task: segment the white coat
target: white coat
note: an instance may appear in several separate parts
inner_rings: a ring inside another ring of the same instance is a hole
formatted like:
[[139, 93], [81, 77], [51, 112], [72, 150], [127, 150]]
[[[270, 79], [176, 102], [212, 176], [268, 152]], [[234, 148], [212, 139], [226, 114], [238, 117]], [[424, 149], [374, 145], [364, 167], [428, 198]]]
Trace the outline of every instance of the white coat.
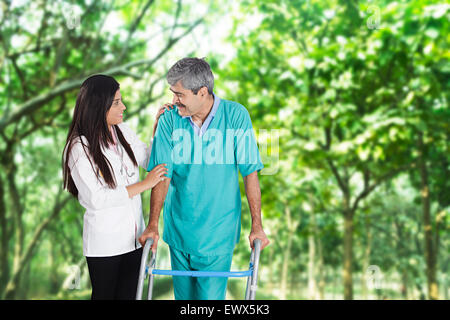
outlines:
[[[123, 158], [111, 147], [107, 149], [103, 148], [103, 153], [110, 163], [113, 169], [113, 175], [116, 180], [116, 189], [110, 189], [101, 176], [99, 182], [84, 151], [79, 137], [72, 148], [68, 163], [71, 176], [78, 190], [78, 199], [81, 205], [85, 208], [83, 230], [83, 255], [89, 257], [99, 257], [120, 255], [132, 251], [141, 247], [138, 239], [145, 227], [143, 218], [141, 198], [139, 194], [130, 199], [126, 187], [139, 181], [139, 168], [134, 165], [123, 148]], [[151, 152], [152, 140], [148, 146], [140, 140], [136, 135], [124, 122], [118, 125], [121, 130], [125, 139], [129, 143], [138, 163], [137, 164], [146, 170]], [[84, 143], [88, 145], [86, 137], [80, 136]], [[128, 170], [122, 169], [121, 175], [122, 160]]]

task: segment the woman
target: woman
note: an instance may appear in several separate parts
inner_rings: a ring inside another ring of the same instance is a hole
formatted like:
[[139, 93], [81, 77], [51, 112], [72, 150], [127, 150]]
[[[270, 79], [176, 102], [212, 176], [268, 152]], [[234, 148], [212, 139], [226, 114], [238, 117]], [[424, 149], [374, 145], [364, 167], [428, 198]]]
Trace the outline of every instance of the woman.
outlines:
[[[152, 146], [147, 147], [123, 121], [123, 113], [126, 108], [122, 101], [119, 84], [113, 77], [102, 75], [94, 75], [84, 81], [77, 97], [75, 108], [63, 155], [63, 167], [64, 187], [77, 198], [86, 211], [84, 215], [83, 238], [83, 253], [86, 257], [92, 286], [92, 299], [135, 299], [142, 248], [138, 240], [139, 235], [144, 231], [144, 224], [140, 193], [152, 188], [163, 179], [167, 171], [165, 164], [160, 164], [147, 174], [144, 180], [139, 181], [139, 170], [138, 165], [146, 169]], [[159, 117], [166, 109], [161, 108], [158, 113], [153, 131], [154, 135]]]

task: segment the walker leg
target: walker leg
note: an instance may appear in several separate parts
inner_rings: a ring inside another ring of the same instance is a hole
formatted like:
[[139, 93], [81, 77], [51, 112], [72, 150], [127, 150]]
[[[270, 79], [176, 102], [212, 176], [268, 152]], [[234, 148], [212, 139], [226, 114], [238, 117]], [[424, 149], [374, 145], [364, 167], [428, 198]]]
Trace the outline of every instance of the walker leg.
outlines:
[[142, 300], [142, 296], [144, 284], [144, 282], [146, 275], [146, 265], [149, 252], [151, 247], [153, 243], [153, 239], [149, 238], [146, 242], [142, 253], [138, 283], [136, 295], [136, 300]]
[[153, 254], [149, 264], [150, 268], [150, 271], [148, 283], [148, 291], [147, 300], [152, 300], [153, 286], [154, 275], [151, 272], [152, 269], [154, 269], [156, 262], [156, 253]]
[[253, 268], [254, 266], [253, 273], [251, 279], [249, 294], [249, 300], [254, 300], [257, 288], [257, 280], [258, 276], [259, 262], [261, 246], [261, 240], [255, 238], [254, 243], [255, 253], [254, 257], [254, 261]]
[[153, 277], [155, 276], [151, 275], [150, 275], [148, 283], [148, 294], [147, 298], [148, 300], [152, 300], [153, 286]]
[[257, 287], [257, 282], [259, 263], [260, 254], [261, 246], [261, 240], [257, 239], [255, 239], [253, 245], [254, 243], [254, 248], [252, 251], [250, 261], [251, 265], [253, 265], [253, 270], [252, 275], [248, 277], [247, 284], [246, 292], [245, 296], [245, 300], [254, 300]]
[[[247, 282], [247, 284], [245, 296], [245, 300], [249, 300], [250, 298], [250, 290], [253, 274], [252, 272], [252, 275], [248, 277]], [[254, 253], [254, 249], [252, 249], [251, 253], [250, 262], [250, 266], [254, 266], [254, 258], [255, 254]]]

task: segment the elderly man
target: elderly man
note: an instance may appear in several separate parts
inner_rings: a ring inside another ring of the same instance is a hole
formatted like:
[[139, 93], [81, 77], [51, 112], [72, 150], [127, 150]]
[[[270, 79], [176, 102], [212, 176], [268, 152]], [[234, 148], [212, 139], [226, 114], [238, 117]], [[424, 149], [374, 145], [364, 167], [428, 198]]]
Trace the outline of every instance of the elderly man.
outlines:
[[[263, 168], [248, 111], [241, 105], [235, 102], [221, 99], [213, 93], [214, 78], [208, 63], [202, 59], [194, 58], [184, 58], [171, 67], [167, 75], [167, 80], [174, 95], [172, 104], [176, 107], [167, 111], [160, 117], [147, 171], [164, 162], [168, 169], [167, 177], [151, 191], [149, 224], [139, 239], [143, 245], [150, 236], [155, 240], [151, 250], [155, 251], [159, 237], [158, 224], [161, 209], [164, 203], [164, 228], [163, 239], [169, 245], [172, 269], [180, 270], [230, 271], [234, 247], [239, 240], [241, 226], [241, 200], [238, 179], [238, 170], [243, 177], [252, 220], [251, 232], [249, 238], [251, 247], [255, 238], [261, 239], [263, 248], [269, 244], [261, 224], [261, 195], [257, 172]], [[183, 300], [225, 299], [227, 278], [195, 278], [176, 275], [173, 279], [175, 299]]]

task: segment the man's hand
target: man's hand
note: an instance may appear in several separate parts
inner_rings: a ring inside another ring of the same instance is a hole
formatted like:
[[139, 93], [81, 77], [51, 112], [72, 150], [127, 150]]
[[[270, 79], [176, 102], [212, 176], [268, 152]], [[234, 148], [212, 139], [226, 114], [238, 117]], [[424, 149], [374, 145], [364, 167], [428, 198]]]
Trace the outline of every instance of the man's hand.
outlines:
[[249, 236], [249, 240], [251, 248], [254, 249], [254, 247], [253, 243], [255, 239], [260, 239], [261, 241], [261, 250], [267, 246], [270, 242], [262, 228], [259, 228], [253, 229], [253, 227]]
[[159, 239], [159, 236], [158, 227], [152, 227], [149, 225], [144, 231], [140, 237], [139, 236], [139, 241], [144, 248], [146, 241], [148, 238], [152, 238], [153, 239], [153, 243], [151, 249], [153, 253], [155, 253], [157, 248], [157, 244]]

